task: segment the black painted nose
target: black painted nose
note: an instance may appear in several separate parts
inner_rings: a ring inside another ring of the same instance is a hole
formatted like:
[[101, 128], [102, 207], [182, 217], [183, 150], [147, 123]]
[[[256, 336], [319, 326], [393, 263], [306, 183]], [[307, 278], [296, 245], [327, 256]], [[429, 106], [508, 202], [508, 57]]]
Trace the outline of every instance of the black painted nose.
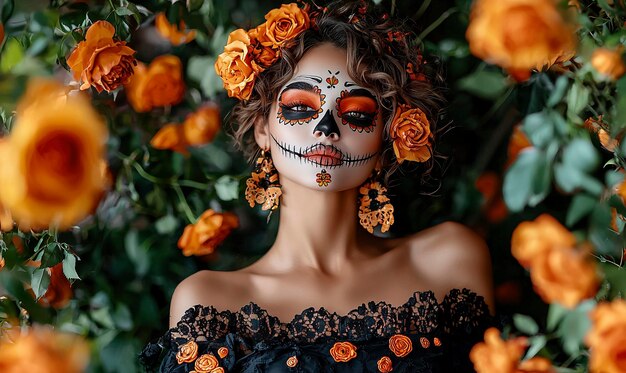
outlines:
[[314, 129], [314, 134], [317, 138], [323, 134], [327, 137], [330, 137], [335, 139], [339, 139], [340, 135], [339, 128], [335, 120], [333, 115], [332, 110], [328, 110], [325, 114], [321, 120]]

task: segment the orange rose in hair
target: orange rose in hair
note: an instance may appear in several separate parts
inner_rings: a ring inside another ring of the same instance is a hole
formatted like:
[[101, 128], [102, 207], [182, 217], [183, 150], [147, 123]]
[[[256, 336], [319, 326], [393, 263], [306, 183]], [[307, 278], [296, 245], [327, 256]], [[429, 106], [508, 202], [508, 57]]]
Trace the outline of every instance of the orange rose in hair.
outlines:
[[195, 224], [191, 224], [186, 226], [183, 233], [178, 242], [178, 247], [182, 249], [185, 256], [197, 255], [198, 256], [211, 254], [215, 249], [230, 233], [234, 229], [238, 227], [239, 223], [237, 216], [231, 213], [217, 213], [210, 208], [203, 213]]
[[230, 34], [223, 53], [219, 55], [214, 65], [217, 75], [221, 77], [223, 81], [223, 85], [230, 97], [234, 97], [242, 100], [246, 100], [250, 97], [256, 75], [261, 69], [253, 60], [250, 52], [251, 44], [250, 38], [246, 31], [242, 29], [237, 29]]
[[67, 333], [59, 333], [48, 327], [36, 326], [29, 328], [26, 333], [21, 333], [17, 330], [9, 332], [0, 339], [0, 371], [4, 373], [47, 372], [81, 373], [86, 370], [89, 359], [89, 345], [79, 336]]
[[472, 7], [469, 24], [466, 35], [472, 53], [485, 61], [498, 65], [510, 71], [520, 71], [529, 70], [557, 60], [559, 56], [567, 55], [575, 49], [575, 27], [566, 21], [565, 17], [557, 7], [557, 2], [552, 0], [514, 0], [510, 1], [490, 0], [477, 0]]
[[400, 164], [404, 160], [424, 162], [431, 158], [431, 145], [430, 141], [431, 137], [430, 125], [425, 113], [420, 108], [411, 108], [407, 105], [399, 105], [390, 128], [390, 135], [393, 142], [393, 148], [397, 159]]
[[356, 346], [349, 342], [336, 342], [332, 347], [329, 352], [335, 362], [347, 362], [353, 359], [357, 356], [356, 350]]
[[114, 41], [115, 27], [108, 22], [104, 21], [97, 21], [88, 28], [84, 41], [80, 42], [68, 58], [67, 62], [73, 73], [75, 79], [83, 81], [79, 89], [84, 90], [92, 86], [99, 92], [103, 90], [111, 91], [128, 82], [133, 72], [133, 67], [136, 63], [134, 56], [135, 52], [122, 41]]
[[[0, 203], [11, 212], [14, 220], [21, 226], [27, 226], [33, 229], [47, 228], [51, 224], [56, 224], [61, 231], [77, 223], [93, 211], [104, 191], [105, 183], [101, 170], [101, 163], [105, 158], [105, 147], [108, 131], [105, 123], [92, 107], [90, 101], [81, 95], [66, 98], [66, 103], [55, 100], [37, 100], [33, 103], [21, 102], [17, 105], [27, 108], [18, 114], [13, 129], [2, 146], [3, 166], [0, 170], [0, 178], [11, 182], [0, 183]], [[38, 81], [34, 81], [29, 84], [25, 97], [37, 97], [40, 87], [45, 87], [44, 94], [49, 95], [49, 86]], [[60, 84], [56, 87], [60, 96], [64, 93], [64, 89]]]
[[163, 55], [154, 59], [147, 68], [142, 62], [135, 67], [135, 73], [129, 83], [125, 86], [128, 100], [136, 112], [146, 112], [151, 110], [156, 107], [175, 105], [181, 102], [184, 96], [185, 91], [185, 87], [182, 70], [182, 64], [179, 58], [173, 55]]
[[626, 66], [622, 58], [623, 46], [614, 50], [606, 48], [597, 48], [593, 53], [591, 57], [591, 64], [597, 71], [613, 80], [619, 79], [626, 71]]
[[268, 42], [261, 42], [267, 47], [269, 42], [273, 48], [288, 47], [287, 43], [291, 40], [310, 27], [310, 21], [306, 9], [300, 9], [296, 3], [282, 4], [280, 8], [272, 10], [265, 15], [266, 22], [265, 27], [265, 34], [267, 38]]
[[39, 301], [39, 303], [45, 305], [58, 309], [66, 307], [73, 296], [73, 292], [70, 283], [63, 273], [62, 263], [60, 263], [49, 269], [50, 273], [50, 283], [44, 295]]
[[614, 373], [626, 372], [626, 301], [622, 299], [617, 299], [611, 302], [607, 302], [599, 303], [594, 310], [591, 311], [590, 318], [592, 322], [592, 326], [585, 338], [585, 344], [590, 347], [591, 352], [590, 361], [591, 372]]
[[195, 39], [196, 34], [196, 30], [187, 30], [185, 22], [181, 19], [178, 25], [170, 24], [165, 14], [163, 13], [158, 13], [155, 18], [155, 25], [158, 32], [162, 37], [170, 41], [174, 45], [178, 45], [188, 43]]
[[533, 260], [550, 250], [556, 247], [566, 247], [571, 248], [576, 245], [576, 237], [564, 227], [555, 219], [551, 216], [547, 214], [543, 214], [532, 222], [523, 222], [517, 226], [512, 235], [511, 250], [513, 255], [525, 268], [529, 268]]
[[479, 373], [497, 373], [514, 372], [525, 349], [527, 344], [526, 338], [520, 337], [505, 341], [501, 339], [499, 330], [495, 328], [489, 328], [484, 335], [484, 342], [477, 343], [471, 350], [469, 356], [474, 365], [474, 369]]
[[188, 115], [183, 124], [168, 124], [161, 128], [153, 138], [150, 143], [154, 148], [161, 149], [171, 149], [184, 155], [188, 155], [187, 147], [203, 145], [212, 141], [221, 127], [221, 118], [219, 108], [215, 105], [205, 105], [192, 114]]

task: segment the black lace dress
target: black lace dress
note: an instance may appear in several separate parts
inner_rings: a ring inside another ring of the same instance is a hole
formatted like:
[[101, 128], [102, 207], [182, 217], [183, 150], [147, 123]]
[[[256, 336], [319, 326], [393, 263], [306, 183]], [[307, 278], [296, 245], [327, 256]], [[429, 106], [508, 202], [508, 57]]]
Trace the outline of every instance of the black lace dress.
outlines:
[[482, 339], [484, 330], [493, 324], [493, 320], [482, 297], [467, 289], [453, 289], [440, 304], [432, 291], [416, 292], [405, 304], [393, 306], [383, 302], [371, 302], [364, 304], [343, 316], [321, 309], [309, 308], [297, 315], [289, 323], [282, 322], [254, 303], [249, 304], [236, 311], [219, 311], [212, 307], [198, 305], [187, 310], [179, 323], [156, 342], [146, 346], [140, 357], [148, 371], [171, 372], [207, 372], [214, 373], [237, 372], [245, 373], [316, 372], [474, 372], [468, 356], [471, 347]]

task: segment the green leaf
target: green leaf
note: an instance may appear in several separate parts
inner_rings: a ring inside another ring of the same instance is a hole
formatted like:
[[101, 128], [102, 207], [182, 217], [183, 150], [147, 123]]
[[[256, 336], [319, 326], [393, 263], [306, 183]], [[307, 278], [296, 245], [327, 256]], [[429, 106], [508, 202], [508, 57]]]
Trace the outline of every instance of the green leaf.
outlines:
[[520, 331], [528, 335], [534, 335], [539, 332], [539, 328], [537, 324], [534, 319], [526, 315], [518, 314], [513, 314], [513, 321], [516, 328]]
[[133, 322], [132, 317], [130, 310], [126, 305], [122, 303], [118, 303], [112, 316], [112, 318], [116, 326], [121, 330], [127, 331], [132, 330], [133, 326]]
[[41, 258], [41, 267], [51, 267], [61, 262], [64, 258], [64, 252], [61, 247], [58, 246], [56, 242], [52, 242], [47, 244], [43, 251], [43, 254]]
[[569, 310], [559, 304], [554, 303], [549, 305], [547, 317], [547, 330], [552, 332], [556, 328], [563, 319]]
[[491, 99], [496, 99], [504, 92], [507, 86], [506, 77], [499, 71], [491, 71], [481, 70], [463, 78], [458, 83], [458, 88], [464, 90], [482, 98]]
[[548, 107], [553, 107], [560, 103], [564, 96], [566, 91], [569, 86], [569, 79], [566, 75], [562, 75], [556, 80], [555, 87], [552, 93], [549, 97], [547, 103], [546, 103]]
[[239, 195], [239, 182], [237, 178], [227, 175], [221, 177], [216, 181], [215, 188], [217, 194], [220, 199], [224, 201], [229, 201], [238, 199]]
[[50, 281], [50, 275], [47, 270], [48, 269], [42, 268], [38, 268], [33, 271], [31, 278], [31, 287], [35, 295], [36, 299], [41, 298], [45, 293], [49, 285]]
[[536, 335], [538, 336], [533, 336], [528, 339], [529, 345], [530, 345], [528, 349], [524, 358], [525, 359], [529, 359], [537, 355], [538, 352], [545, 347], [547, 343], [547, 339], [546, 336], [542, 335]]
[[549, 116], [544, 112], [539, 112], [528, 115], [523, 122], [524, 131], [534, 145], [541, 148], [545, 148], [550, 143], [554, 137], [554, 127]]
[[0, 60], [0, 71], [4, 73], [8, 73], [14, 67], [20, 63], [24, 57], [25, 52], [23, 47], [17, 39], [13, 38], [9, 38], [5, 43]]
[[115, 329], [115, 324], [111, 316], [109, 307], [103, 307], [90, 311], [90, 315], [92, 319], [103, 327], [107, 329]]
[[535, 148], [530, 148], [521, 153], [514, 164], [509, 169], [505, 177], [503, 188], [503, 193], [506, 204], [512, 212], [521, 211], [534, 193], [534, 187], [539, 169], [538, 166], [542, 164], [543, 152]]
[[567, 101], [568, 108], [567, 109], [567, 117], [575, 123], [579, 123], [583, 121], [579, 118], [579, 114], [587, 105], [589, 101], [590, 91], [589, 89], [583, 86], [581, 82], [576, 82], [568, 92]]
[[76, 279], [81, 280], [76, 271], [76, 265], [77, 257], [73, 254], [67, 251], [66, 251], [64, 255], [63, 266], [63, 272], [65, 276], [68, 280]]
[[600, 263], [600, 264], [606, 280], [609, 284], [610, 288], [609, 289], [611, 297], [624, 297], [626, 294], [626, 271], [623, 267], [619, 267], [611, 263]]
[[159, 219], [155, 223], [155, 228], [159, 234], [169, 234], [173, 232], [178, 228], [179, 224], [179, 220], [172, 215], [166, 215]]
[[594, 300], [588, 300], [578, 305], [574, 310], [567, 312], [561, 323], [557, 333], [561, 338], [564, 351], [571, 356], [577, 356], [580, 352], [584, 337], [587, 333], [591, 325], [588, 313], [595, 307], [596, 303]]
[[126, 253], [131, 261], [135, 266], [136, 273], [141, 276], [145, 275], [147, 273], [150, 266], [150, 257], [147, 249], [151, 242], [147, 239], [140, 243], [139, 238], [139, 232], [134, 229], [128, 231], [125, 237], [125, 245]]
[[563, 152], [563, 163], [569, 165], [587, 173], [592, 172], [598, 166], [600, 159], [595, 147], [593, 145], [590, 140], [586, 139], [578, 138], [567, 144]]
[[571, 227], [579, 221], [585, 216], [591, 213], [597, 202], [597, 199], [586, 194], [577, 194], [573, 199], [568, 210], [566, 218], [566, 226]]

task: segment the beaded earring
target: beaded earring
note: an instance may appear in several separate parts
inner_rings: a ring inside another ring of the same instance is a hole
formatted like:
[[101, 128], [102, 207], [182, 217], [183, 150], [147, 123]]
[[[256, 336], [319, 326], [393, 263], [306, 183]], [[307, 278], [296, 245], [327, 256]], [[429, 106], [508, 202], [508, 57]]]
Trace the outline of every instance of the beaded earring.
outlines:
[[390, 226], [394, 224], [394, 215], [393, 217], [394, 208], [386, 194], [387, 190], [382, 184], [380, 180], [380, 170], [374, 170], [372, 174], [360, 188], [359, 191], [360, 195], [359, 200], [359, 210], [358, 214], [361, 224], [369, 233], [373, 233], [373, 228], [380, 224], [382, 233], [388, 231]]
[[245, 197], [251, 208], [258, 204], [262, 204], [262, 210], [274, 210], [278, 208], [279, 203], [279, 199], [282, 193], [281, 186], [279, 182], [279, 175], [274, 165], [269, 151], [262, 150], [261, 156], [257, 160], [250, 178], [247, 179], [246, 186]]

